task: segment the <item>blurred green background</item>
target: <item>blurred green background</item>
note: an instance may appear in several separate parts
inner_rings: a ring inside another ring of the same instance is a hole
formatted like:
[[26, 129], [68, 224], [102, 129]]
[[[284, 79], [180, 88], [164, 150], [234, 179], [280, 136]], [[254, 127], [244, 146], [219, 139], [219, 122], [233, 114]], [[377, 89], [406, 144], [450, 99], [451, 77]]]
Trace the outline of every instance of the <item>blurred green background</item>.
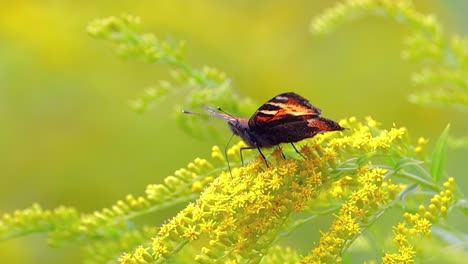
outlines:
[[[207, 65], [219, 68], [229, 75], [239, 93], [252, 98], [260, 104], [281, 92], [292, 91], [299, 93], [323, 110], [324, 116], [337, 119], [353, 116], [360, 118], [370, 115], [388, 128], [394, 124], [407, 127], [415, 140], [420, 136], [428, 137], [432, 144], [448, 122], [452, 123], [452, 135], [464, 135], [468, 129], [467, 114], [447, 109], [414, 105], [407, 102], [407, 96], [413, 89], [409, 75], [419, 67], [400, 60], [403, 39], [409, 31], [405, 27], [384, 19], [368, 18], [356, 21], [323, 38], [310, 35], [309, 30], [310, 19], [337, 1], [187, 1], [177, 0], [143, 1], [4, 1], [0, 14], [0, 214], [27, 207], [37, 201], [47, 209], [67, 204], [87, 213], [108, 206], [128, 193], [141, 194], [148, 183], [156, 183], [197, 156], [208, 156], [213, 144], [225, 144], [230, 135], [226, 128], [226, 141], [199, 142], [179, 130], [173, 118], [174, 106], [182, 104], [181, 98], [173, 96], [141, 116], [128, 108], [127, 101], [140, 95], [145, 88], [168, 76], [166, 66], [119, 60], [110, 50], [109, 44], [90, 38], [85, 30], [88, 22], [96, 18], [126, 13], [142, 17], [147, 30], [160, 36], [186, 40], [189, 60], [196, 67]], [[73, 245], [58, 250], [48, 248], [42, 235], [33, 236], [0, 243], [0, 258], [2, 263], [80, 263], [79, 250]], [[436, 14], [446, 31], [466, 34], [468, 30], [468, 2], [461, 0], [433, 1], [414, 1], [419, 11]], [[456, 179], [467, 194], [466, 165], [467, 150], [449, 150], [448, 171]]]

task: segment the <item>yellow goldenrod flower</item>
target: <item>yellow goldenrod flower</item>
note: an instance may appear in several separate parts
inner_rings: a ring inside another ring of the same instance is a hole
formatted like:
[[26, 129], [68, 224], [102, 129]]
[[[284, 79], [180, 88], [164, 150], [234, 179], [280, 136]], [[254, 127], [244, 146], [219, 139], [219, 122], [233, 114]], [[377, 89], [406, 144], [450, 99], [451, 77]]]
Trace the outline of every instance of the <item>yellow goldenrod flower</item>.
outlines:
[[[393, 242], [398, 246], [398, 253], [384, 253], [382, 260], [383, 263], [414, 263], [414, 259], [416, 252], [413, 245], [415, 241], [421, 237], [428, 237], [431, 233], [430, 228], [432, 224], [436, 222], [443, 213], [445, 206], [449, 206], [453, 201], [450, 190], [454, 187], [454, 178], [449, 178], [443, 185], [444, 189], [440, 193], [433, 196], [428, 211], [427, 211], [423, 205], [419, 206], [418, 213], [404, 213], [403, 217], [404, 221], [399, 223], [395, 226], [393, 228], [394, 237]], [[440, 201], [444, 200], [443, 206]]]

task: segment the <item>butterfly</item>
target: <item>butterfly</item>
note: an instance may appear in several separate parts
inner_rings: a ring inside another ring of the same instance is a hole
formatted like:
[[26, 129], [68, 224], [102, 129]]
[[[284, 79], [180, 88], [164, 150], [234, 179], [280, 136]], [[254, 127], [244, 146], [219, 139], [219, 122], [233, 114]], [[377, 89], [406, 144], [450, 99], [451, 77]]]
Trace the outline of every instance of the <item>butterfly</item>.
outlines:
[[[295, 147], [294, 143], [307, 138], [311, 138], [320, 133], [332, 131], [341, 131], [345, 129], [336, 122], [330, 119], [326, 118], [320, 116], [321, 110], [313, 106], [308, 100], [297, 94], [292, 92], [288, 92], [277, 95], [262, 105], [249, 119], [230, 115], [219, 108], [216, 110], [209, 108], [204, 108], [213, 115], [226, 121], [234, 135], [238, 136], [244, 141], [247, 146], [240, 149], [240, 154], [242, 165], [243, 161], [242, 151], [248, 149], [257, 149], [268, 168], [268, 163], [261, 149], [273, 147], [283, 143], [290, 143], [298, 154], [304, 157]], [[183, 112], [189, 114], [193, 113], [185, 110]]]

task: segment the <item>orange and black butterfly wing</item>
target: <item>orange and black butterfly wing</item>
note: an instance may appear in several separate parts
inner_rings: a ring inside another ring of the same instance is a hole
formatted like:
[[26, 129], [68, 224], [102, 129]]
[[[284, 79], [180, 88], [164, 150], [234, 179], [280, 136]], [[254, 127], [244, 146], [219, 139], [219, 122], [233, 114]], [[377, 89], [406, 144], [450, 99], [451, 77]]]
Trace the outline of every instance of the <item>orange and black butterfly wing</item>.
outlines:
[[290, 92], [288, 93], [284, 93], [276, 96], [261, 106], [253, 115], [249, 120], [249, 126], [252, 128], [265, 129], [277, 126], [282, 124], [301, 121], [313, 118], [319, 116], [321, 112], [321, 110], [315, 107], [306, 99], [295, 93]]
[[291, 143], [300, 141], [304, 139], [313, 137], [317, 134], [329, 131], [340, 131], [345, 129], [336, 122], [325, 117], [315, 117], [310, 119], [284, 123], [263, 129], [258, 129], [255, 131], [257, 134], [258, 145], [262, 147], [269, 147], [284, 143]]

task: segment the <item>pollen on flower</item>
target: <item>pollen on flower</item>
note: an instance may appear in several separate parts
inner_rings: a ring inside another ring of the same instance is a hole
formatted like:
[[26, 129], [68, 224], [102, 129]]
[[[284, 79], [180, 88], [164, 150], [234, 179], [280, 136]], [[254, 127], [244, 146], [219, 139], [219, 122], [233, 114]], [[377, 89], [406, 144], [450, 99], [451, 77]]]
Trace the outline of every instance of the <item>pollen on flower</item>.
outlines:
[[382, 186], [384, 187], [388, 190], [389, 196], [392, 200], [394, 198], [398, 191], [402, 190], [403, 188], [400, 186], [391, 182], [391, 180], [390, 180], [382, 182]]
[[393, 240], [394, 243], [400, 246], [406, 244], [407, 242], [407, 238], [404, 234], [400, 233], [396, 233], [398, 234], [395, 234], [395, 236]]
[[302, 200], [298, 200], [293, 203], [293, 211], [295, 212], [299, 212], [303, 210], [306, 206], [308, 204], [304, 203], [306, 202]]
[[272, 190], [278, 190], [281, 186], [283, 184], [283, 180], [278, 176], [280, 175], [274, 174], [271, 178], [269, 184], [269, 185]]
[[333, 226], [334, 231], [339, 234], [339, 233], [346, 232], [345, 235], [350, 237], [358, 233], [360, 229], [360, 227], [358, 223], [356, 223], [355, 219], [349, 214], [345, 215], [340, 215], [337, 222]]
[[324, 159], [322, 160], [330, 161], [336, 159], [336, 158], [338, 155], [338, 153], [333, 149], [335, 148], [327, 147], [323, 149], [324, 152], [322, 158]]
[[397, 257], [398, 263], [412, 263], [414, 262], [414, 258], [416, 254], [412, 246], [408, 245], [407, 246], [403, 246], [399, 248]]
[[392, 141], [396, 139], [400, 139], [405, 135], [407, 131], [406, 128], [402, 127], [400, 128], [393, 128], [388, 132], [390, 140]]
[[153, 251], [156, 258], [158, 258], [168, 253], [169, 252], [167, 246], [161, 243], [162, 242], [158, 240], [160, 239], [154, 239], [152, 245]]
[[153, 261], [153, 259], [149, 253], [148, 253], [147, 249], [142, 247], [143, 246], [139, 246], [134, 253], [134, 257], [137, 259], [138, 259], [143, 262], [149, 262]]
[[172, 222], [170, 222], [166, 224], [161, 226], [159, 229], [158, 236], [160, 237], [164, 237], [169, 236], [171, 230], [172, 230], [176, 227], [170, 223]]
[[184, 208], [183, 214], [178, 214], [178, 216], [186, 216], [184, 215], [189, 214], [194, 213], [192, 212], [196, 210], [196, 207], [194, 203], [189, 203], [185, 209]]
[[206, 233], [212, 232], [215, 228], [215, 223], [213, 219], [202, 219], [202, 222], [200, 224], [200, 228], [201, 232]]
[[134, 262], [132, 256], [133, 255], [129, 253], [125, 253], [121, 255], [118, 260], [120, 262], [118, 263], [125, 264], [130, 264]]
[[420, 219], [416, 220], [415, 225], [416, 230], [426, 236], [430, 234], [431, 233], [430, 229], [431, 225], [430, 221], [425, 218], [418, 218]]
[[394, 227], [394, 232], [397, 233], [401, 233], [403, 234], [407, 233], [407, 229], [408, 230], [405, 223], [403, 222], [402, 222], [398, 224]]
[[386, 253], [384, 253], [384, 256], [382, 258], [382, 263], [385, 264], [393, 264], [398, 263], [397, 259], [396, 254]]
[[190, 225], [188, 225], [185, 229], [183, 235], [186, 238], [190, 240], [196, 240], [200, 233], [197, 230], [196, 226]]

